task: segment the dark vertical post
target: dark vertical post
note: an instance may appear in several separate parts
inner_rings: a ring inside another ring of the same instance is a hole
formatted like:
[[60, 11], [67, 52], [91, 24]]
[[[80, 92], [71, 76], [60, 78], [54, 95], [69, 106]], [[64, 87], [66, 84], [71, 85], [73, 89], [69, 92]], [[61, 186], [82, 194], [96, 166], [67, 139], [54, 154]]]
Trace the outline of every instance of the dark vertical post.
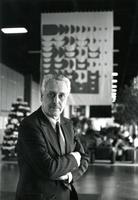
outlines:
[[31, 94], [32, 88], [32, 75], [30, 74], [26, 75], [25, 74], [24, 88], [24, 101], [28, 102], [28, 103], [31, 108], [31, 102], [32, 98], [31, 100], [32, 96]]

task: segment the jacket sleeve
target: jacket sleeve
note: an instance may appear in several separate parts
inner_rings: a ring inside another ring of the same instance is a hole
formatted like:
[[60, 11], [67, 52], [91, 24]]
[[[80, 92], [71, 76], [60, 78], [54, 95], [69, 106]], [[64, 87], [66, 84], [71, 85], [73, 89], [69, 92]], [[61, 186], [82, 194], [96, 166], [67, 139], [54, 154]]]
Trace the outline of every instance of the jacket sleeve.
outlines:
[[53, 157], [49, 154], [46, 142], [45, 141], [40, 128], [31, 124], [32, 123], [22, 123], [20, 126], [17, 146], [18, 160], [22, 160], [26, 162], [26, 164], [40, 176], [45, 179], [55, 179], [77, 168], [77, 163], [73, 155], [69, 154], [68, 154], [61, 156], [57, 156]]
[[89, 159], [88, 155], [84, 152], [84, 149], [78, 137], [76, 136], [74, 140], [75, 140], [76, 145], [75, 146], [75, 150], [73, 151], [78, 151], [81, 155], [81, 162], [79, 167], [75, 169], [74, 168], [71, 172], [73, 177], [73, 182], [77, 181], [86, 171], [88, 168]]

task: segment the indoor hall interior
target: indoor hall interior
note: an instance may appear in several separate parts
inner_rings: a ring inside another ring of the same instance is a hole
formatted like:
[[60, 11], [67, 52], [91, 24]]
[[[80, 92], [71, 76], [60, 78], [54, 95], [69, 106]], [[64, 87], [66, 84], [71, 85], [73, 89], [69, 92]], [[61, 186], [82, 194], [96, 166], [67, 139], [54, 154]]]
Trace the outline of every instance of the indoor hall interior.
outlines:
[[[138, 200], [138, 111], [138, 61], [137, 57], [138, 47], [138, 0], [29, 0], [0, 0], [0, 200], [14, 200], [19, 171], [17, 163], [17, 154], [15, 150], [18, 137], [18, 128], [22, 119], [40, 107], [41, 102], [40, 89], [40, 82], [41, 76], [50, 71], [59, 69], [58, 73], [61, 73], [64, 67], [67, 74], [70, 73], [71, 80], [74, 85], [73, 95], [74, 95], [73, 103], [68, 106], [64, 113], [67, 117], [72, 118], [76, 132], [77, 132], [85, 149], [89, 151], [90, 155], [90, 159], [89, 168], [82, 178], [74, 184], [79, 196], [79, 200]], [[19, 25], [25, 32], [20, 34], [16, 33], [7, 34], [3, 28], [13, 27], [18, 29]]]

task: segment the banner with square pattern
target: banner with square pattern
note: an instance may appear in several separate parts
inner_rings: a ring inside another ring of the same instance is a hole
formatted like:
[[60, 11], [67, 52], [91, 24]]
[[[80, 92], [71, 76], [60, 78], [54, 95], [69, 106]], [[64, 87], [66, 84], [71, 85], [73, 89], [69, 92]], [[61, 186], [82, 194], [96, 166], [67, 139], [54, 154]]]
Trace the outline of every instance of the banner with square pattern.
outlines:
[[41, 78], [45, 75], [51, 73], [62, 73], [69, 77], [71, 81], [72, 87], [71, 94], [69, 98], [68, 105], [111, 105], [112, 100], [111, 97], [112, 75], [113, 65], [113, 12], [75, 12], [73, 13], [45, 13], [41, 15]]

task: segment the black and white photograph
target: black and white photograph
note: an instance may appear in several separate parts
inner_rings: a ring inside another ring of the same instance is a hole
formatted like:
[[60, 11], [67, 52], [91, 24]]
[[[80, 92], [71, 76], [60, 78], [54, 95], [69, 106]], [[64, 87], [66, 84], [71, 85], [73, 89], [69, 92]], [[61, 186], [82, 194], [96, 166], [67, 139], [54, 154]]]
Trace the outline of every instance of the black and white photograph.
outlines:
[[0, 200], [138, 200], [138, 0], [0, 0], [0, 7]]

